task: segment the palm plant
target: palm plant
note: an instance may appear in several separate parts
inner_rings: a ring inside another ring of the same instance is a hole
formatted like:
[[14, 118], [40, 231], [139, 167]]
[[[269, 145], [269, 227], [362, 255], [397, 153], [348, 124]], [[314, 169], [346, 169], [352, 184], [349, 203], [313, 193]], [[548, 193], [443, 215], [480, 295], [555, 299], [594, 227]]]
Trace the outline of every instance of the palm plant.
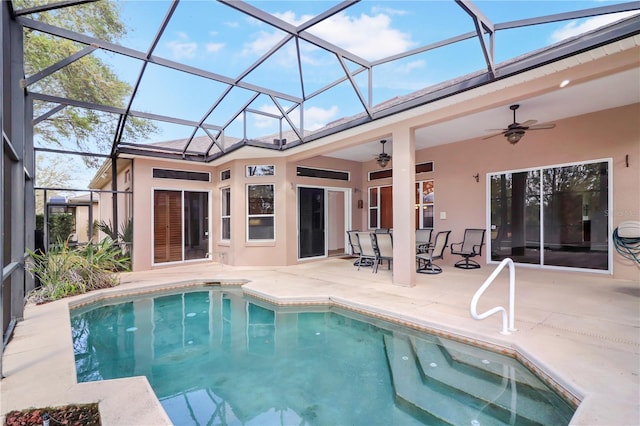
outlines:
[[126, 256], [130, 256], [131, 247], [133, 238], [133, 222], [130, 217], [127, 222], [121, 223], [119, 232], [115, 231], [111, 222], [100, 221], [97, 225], [98, 229], [112, 238], [118, 240], [121, 246], [123, 254]]
[[90, 244], [77, 248], [70, 248], [68, 240], [52, 246], [46, 253], [28, 250], [31, 259], [27, 262], [27, 270], [39, 279], [41, 286], [28, 294], [27, 299], [35, 303], [43, 303], [79, 294], [98, 289], [111, 287], [118, 284], [118, 279], [115, 272], [126, 269], [129, 261], [128, 257], [123, 256], [119, 244], [108, 237], [97, 244]]

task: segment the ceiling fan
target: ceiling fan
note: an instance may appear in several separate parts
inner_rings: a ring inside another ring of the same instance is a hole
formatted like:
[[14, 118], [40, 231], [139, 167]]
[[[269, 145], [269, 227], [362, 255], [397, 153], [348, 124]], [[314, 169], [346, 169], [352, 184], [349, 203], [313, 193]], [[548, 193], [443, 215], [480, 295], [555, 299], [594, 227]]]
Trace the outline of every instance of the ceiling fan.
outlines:
[[381, 140], [380, 142], [382, 145], [382, 152], [376, 156], [376, 161], [380, 167], [384, 168], [388, 164], [391, 159], [391, 156], [384, 151], [384, 146], [387, 141], [385, 140]]
[[516, 120], [516, 111], [519, 107], [518, 103], [510, 106], [510, 108], [513, 112], [513, 123], [509, 124], [506, 129], [491, 129], [488, 131], [495, 130], [501, 130], [498, 132], [482, 138], [486, 139], [494, 137], [498, 135], [503, 134], [511, 144], [517, 144], [524, 135], [527, 130], [553, 129], [556, 125], [552, 123], [535, 125], [538, 120], [528, 120], [522, 123], [518, 123]]

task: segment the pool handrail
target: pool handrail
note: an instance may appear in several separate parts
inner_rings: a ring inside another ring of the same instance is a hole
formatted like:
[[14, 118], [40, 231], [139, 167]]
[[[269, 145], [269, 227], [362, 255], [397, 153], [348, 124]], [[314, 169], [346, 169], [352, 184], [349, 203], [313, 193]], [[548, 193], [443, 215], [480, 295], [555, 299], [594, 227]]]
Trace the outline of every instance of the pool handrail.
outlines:
[[[502, 329], [499, 333], [507, 335], [517, 330], [514, 326], [515, 283], [515, 267], [512, 258], [505, 258], [486, 280], [473, 296], [470, 306], [470, 313], [473, 318], [477, 320], [482, 320], [498, 312], [502, 312]], [[507, 264], [509, 267], [509, 312], [502, 306], [498, 306], [490, 309], [481, 314], [477, 314], [477, 304], [480, 297], [484, 292], [493, 282], [497, 276]]]

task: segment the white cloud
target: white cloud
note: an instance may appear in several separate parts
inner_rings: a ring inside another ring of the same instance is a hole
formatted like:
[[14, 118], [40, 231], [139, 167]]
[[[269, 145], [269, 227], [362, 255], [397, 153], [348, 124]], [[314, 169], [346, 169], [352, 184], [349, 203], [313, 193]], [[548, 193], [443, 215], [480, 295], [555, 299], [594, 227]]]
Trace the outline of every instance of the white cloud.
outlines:
[[615, 14], [605, 15], [589, 18], [580, 23], [574, 20], [568, 23], [558, 30], [554, 31], [551, 35], [552, 42], [558, 42], [571, 37], [587, 32], [625, 18], [638, 14], [637, 10], [636, 11], [623, 12]]
[[416, 60], [405, 63], [400, 66], [396, 67], [396, 72], [404, 74], [409, 74], [414, 71], [418, 69], [425, 68], [426, 64], [425, 60], [419, 59], [421, 60]]
[[409, 33], [405, 33], [392, 27], [389, 15], [380, 13], [375, 15], [362, 14], [357, 17], [352, 17], [344, 13], [340, 13], [322, 22], [310, 29], [312, 33], [327, 40], [332, 43], [367, 59], [372, 60], [378, 59], [405, 51], [414, 46]]
[[[316, 130], [323, 127], [328, 123], [338, 118], [339, 110], [339, 106], [335, 105], [327, 109], [316, 107], [312, 107], [305, 109], [304, 121], [305, 120], [304, 126], [306, 130]], [[275, 128], [276, 120], [264, 116], [256, 115], [254, 118], [254, 124], [256, 128], [263, 129]], [[264, 112], [279, 115], [280, 113], [275, 105], [264, 105], [258, 109]], [[289, 114], [289, 118], [297, 127], [300, 119], [298, 110], [295, 110]]]
[[407, 92], [411, 92], [419, 90], [429, 85], [427, 78], [428, 73], [424, 71], [427, 67], [426, 61], [422, 59], [418, 59], [410, 61], [397, 63], [389, 63], [379, 66], [374, 72], [374, 76], [373, 83], [375, 88], [391, 89], [395, 91]]
[[[275, 119], [266, 116], [258, 115], [260, 114], [254, 116], [254, 126], [259, 129], [267, 129], [275, 125]], [[259, 108], [260, 111], [267, 113], [279, 115], [281, 113], [275, 105], [264, 105]]]
[[245, 43], [243, 51], [243, 55], [255, 55], [260, 56], [265, 53], [281, 40], [283, 37], [282, 33], [274, 32], [261, 31], [256, 34], [253, 42]]
[[324, 126], [328, 123], [338, 118], [339, 108], [336, 104], [327, 109], [316, 107], [311, 107], [305, 110], [305, 117], [304, 115], [305, 122], [304, 126], [306, 130], [316, 130]]
[[384, 14], [401, 16], [409, 14], [408, 13], [408, 11], [404, 10], [387, 7], [386, 7], [375, 6], [371, 9], [374, 14], [380, 13], [384, 13]]
[[[375, 9], [376, 13], [370, 15], [364, 13], [355, 17], [350, 16], [342, 12], [310, 28], [309, 32], [351, 52], [370, 60], [374, 60], [405, 51], [414, 46], [410, 35], [392, 27], [391, 15], [400, 15], [405, 12], [394, 9]], [[304, 15], [297, 18], [294, 12], [289, 11], [274, 15], [291, 24], [297, 26], [309, 20], [312, 15]]]
[[218, 52], [224, 48], [225, 44], [223, 43], [217, 43], [211, 42], [206, 44], [206, 51], [210, 53], [214, 53]]
[[175, 59], [180, 59], [185, 58], [189, 59], [195, 57], [197, 51], [198, 45], [195, 41], [191, 41], [186, 33], [178, 32], [178, 38], [171, 41], [167, 43], [167, 46], [171, 52], [171, 56]]

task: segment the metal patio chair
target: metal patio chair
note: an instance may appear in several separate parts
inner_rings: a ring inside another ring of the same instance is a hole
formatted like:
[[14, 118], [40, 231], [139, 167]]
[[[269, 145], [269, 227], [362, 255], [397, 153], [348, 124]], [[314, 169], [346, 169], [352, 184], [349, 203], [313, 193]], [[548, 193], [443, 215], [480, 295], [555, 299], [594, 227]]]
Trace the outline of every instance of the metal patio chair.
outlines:
[[442, 272], [442, 268], [439, 266], [433, 263], [434, 260], [443, 259], [445, 249], [447, 246], [449, 235], [451, 231], [442, 231], [437, 233], [433, 245], [429, 247], [425, 253], [416, 253], [417, 268], [415, 272], [427, 274], [438, 274]]
[[459, 243], [451, 243], [451, 253], [464, 257], [453, 266], [463, 269], [476, 269], [481, 267], [479, 263], [471, 259], [473, 257], [482, 255], [482, 246], [484, 242], [485, 229], [465, 229], [463, 241]]

